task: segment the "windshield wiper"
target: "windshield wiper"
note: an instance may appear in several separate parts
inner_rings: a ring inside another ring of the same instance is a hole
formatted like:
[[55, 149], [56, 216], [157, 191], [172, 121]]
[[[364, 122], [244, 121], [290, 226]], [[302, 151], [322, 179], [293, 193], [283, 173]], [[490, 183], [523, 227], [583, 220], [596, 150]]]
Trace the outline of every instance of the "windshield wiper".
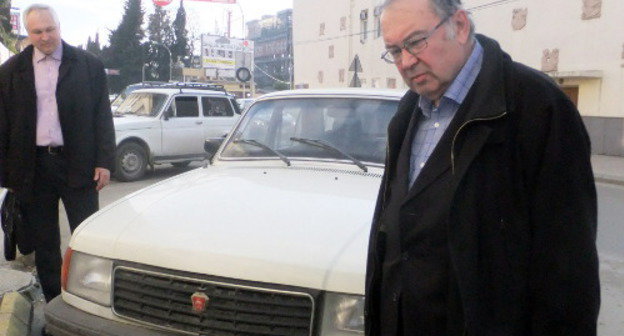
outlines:
[[329, 150], [342, 156], [348, 159], [365, 172], [368, 172], [368, 168], [359, 160], [355, 158], [349, 154], [345, 152], [325, 141], [318, 139], [311, 139], [295, 137], [291, 137], [290, 140], [299, 142], [307, 144]]
[[250, 139], [239, 139], [232, 142], [237, 143], [243, 143], [253, 145], [264, 149], [274, 154], [280, 158], [281, 160], [287, 164], [287, 166], [291, 166], [291, 163], [289, 159], [284, 155], [278, 151], [256, 140]]

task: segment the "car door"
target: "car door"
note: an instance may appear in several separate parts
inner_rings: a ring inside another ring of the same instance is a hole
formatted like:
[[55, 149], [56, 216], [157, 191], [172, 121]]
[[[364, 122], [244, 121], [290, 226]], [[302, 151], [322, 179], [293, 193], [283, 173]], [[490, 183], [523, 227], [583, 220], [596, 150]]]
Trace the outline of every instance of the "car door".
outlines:
[[201, 96], [203, 117], [205, 118], [204, 126], [204, 137], [207, 139], [221, 137], [229, 132], [240, 115], [235, 113], [232, 105], [232, 101], [226, 97]]
[[204, 118], [199, 113], [199, 104], [198, 97], [193, 95], [179, 95], [174, 97], [168, 109], [165, 113], [162, 120], [162, 140], [163, 156], [175, 158], [183, 156], [202, 155], [204, 152], [203, 148], [204, 140]]

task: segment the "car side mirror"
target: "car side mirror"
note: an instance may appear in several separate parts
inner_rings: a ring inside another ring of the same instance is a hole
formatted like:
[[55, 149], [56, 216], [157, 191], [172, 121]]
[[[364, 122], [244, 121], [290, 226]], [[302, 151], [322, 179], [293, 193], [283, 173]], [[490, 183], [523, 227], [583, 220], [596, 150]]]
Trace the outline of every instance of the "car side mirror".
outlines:
[[211, 162], [213, 158], [216, 153], [223, 142], [225, 138], [226, 137], [220, 137], [218, 138], [212, 138], [205, 140], [204, 147], [204, 149], [207, 154], [206, 158]]

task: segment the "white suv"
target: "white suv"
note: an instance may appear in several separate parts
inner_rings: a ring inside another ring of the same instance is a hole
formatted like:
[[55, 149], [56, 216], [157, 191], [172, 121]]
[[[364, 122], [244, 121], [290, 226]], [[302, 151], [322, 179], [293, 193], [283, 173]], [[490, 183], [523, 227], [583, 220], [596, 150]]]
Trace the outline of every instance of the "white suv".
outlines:
[[339, 91], [311, 90], [280, 92], [266, 95], [252, 104], [206, 167], [190, 171], [137, 192], [97, 212], [78, 227], [71, 239], [63, 264], [63, 293], [46, 306], [46, 330], [53, 335], [264, 335], [297, 336], [361, 335], [363, 331], [363, 297], [368, 236], [376, 197], [384, 168], [387, 125], [397, 108], [402, 92], [344, 89]]
[[233, 96], [226, 93], [222, 86], [195, 84], [173, 84], [136, 90], [129, 94], [114, 113], [114, 121], [117, 145], [116, 158], [116, 178], [122, 181], [131, 181], [139, 179], [144, 175], [148, 166], [165, 163], [170, 163], [176, 166], [184, 166], [194, 160], [202, 160], [206, 157], [203, 147], [205, 139], [225, 136], [239, 118], [240, 110]]

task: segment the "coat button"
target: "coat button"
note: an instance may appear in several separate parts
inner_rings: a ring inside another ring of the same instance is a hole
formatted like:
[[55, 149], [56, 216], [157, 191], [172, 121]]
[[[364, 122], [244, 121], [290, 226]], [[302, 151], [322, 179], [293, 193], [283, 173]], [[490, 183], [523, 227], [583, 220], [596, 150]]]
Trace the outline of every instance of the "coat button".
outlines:
[[394, 292], [393, 295], [392, 300], [393, 302], [397, 302], [399, 298], [399, 294], [398, 292]]
[[403, 252], [405, 253], [402, 253], [402, 260], [404, 261], [408, 261], [409, 259], [409, 254], [407, 252]]

